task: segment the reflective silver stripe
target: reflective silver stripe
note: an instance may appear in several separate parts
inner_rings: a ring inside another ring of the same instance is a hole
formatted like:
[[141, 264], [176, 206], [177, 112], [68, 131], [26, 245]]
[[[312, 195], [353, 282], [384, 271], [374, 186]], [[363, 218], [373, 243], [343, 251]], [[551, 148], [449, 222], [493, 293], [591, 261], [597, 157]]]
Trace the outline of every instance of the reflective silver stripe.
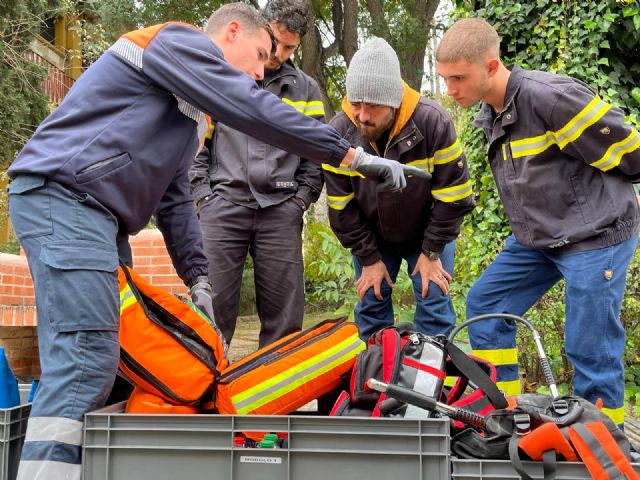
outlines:
[[197, 125], [197, 130], [198, 140], [200, 144], [203, 142], [208, 129], [208, 126], [205, 115], [203, 112], [196, 107], [180, 97], [174, 94], [174, 97], [177, 99], [179, 111], [189, 118], [195, 121]]
[[640, 147], [640, 136], [636, 130], [632, 129], [631, 133], [624, 139], [619, 142], [612, 144], [601, 158], [590, 165], [600, 169], [603, 171], [607, 171], [619, 165], [623, 156], [626, 154], [636, 150]]
[[81, 480], [81, 465], [52, 461], [20, 461], [17, 480]]
[[124, 38], [119, 38], [109, 49], [128, 62], [140, 69], [142, 68], [142, 61], [144, 49], [128, 39]]
[[[412, 389], [429, 397], [436, 397], [438, 383], [443, 380], [431, 373], [421, 370], [416, 370], [416, 375], [414, 384]], [[435, 369], [439, 370], [444, 363], [443, 354], [442, 350], [428, 343], [423, 345], [419, 363], [433, 367]], [[406, 409], [405, 414], [405, 418], [414, 418], [419, 419], [428, 418], [428, 414], [425, 410], [409, 404]], [[411, 368], [413, 367], [405, 365], [404, 368]]]
[[56, 441], [78, 446], [82, 446], [82, 430], [83, 422], [62, 417], [29, 417], [25, 442], [46, 441]]

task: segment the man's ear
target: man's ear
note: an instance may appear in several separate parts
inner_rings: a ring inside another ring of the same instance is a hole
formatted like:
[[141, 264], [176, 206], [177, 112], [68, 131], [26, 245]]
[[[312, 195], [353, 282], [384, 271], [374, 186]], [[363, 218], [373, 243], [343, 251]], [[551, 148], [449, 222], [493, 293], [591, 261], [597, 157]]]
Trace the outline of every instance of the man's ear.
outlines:
[[496, 58], [489, 58], [485, 63], [485, 65], [487, 69], [487, 73], [489, 77], [490, 77], [494, 76], [497, 72], [500, 64], [500, 61]]
[[240, 24], [236, 21], [230, 21], [227, 25], [225, 34], [226, 40], [230, 43], [234, 43], [237, 38], [240, 31]]

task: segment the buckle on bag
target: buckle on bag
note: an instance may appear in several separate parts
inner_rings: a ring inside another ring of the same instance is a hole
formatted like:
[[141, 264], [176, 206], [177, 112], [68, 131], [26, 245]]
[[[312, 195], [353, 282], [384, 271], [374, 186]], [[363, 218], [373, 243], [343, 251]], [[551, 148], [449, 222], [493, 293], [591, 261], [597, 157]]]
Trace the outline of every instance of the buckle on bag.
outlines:
[[516, 430], [516, 434], [521, 436], [530, 433], [531, 429], [531, 420], [529, 414], [523, 413], [514, 414], [513, 419], [514, 419], [514, 423]]

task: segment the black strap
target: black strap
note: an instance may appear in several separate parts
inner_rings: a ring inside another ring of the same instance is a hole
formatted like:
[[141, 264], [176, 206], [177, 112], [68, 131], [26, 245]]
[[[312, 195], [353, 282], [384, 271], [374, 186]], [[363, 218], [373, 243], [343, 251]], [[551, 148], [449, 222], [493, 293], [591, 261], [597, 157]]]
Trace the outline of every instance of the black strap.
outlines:
[[458, 370], [484, 392], [496, 409], [508, 408], [508, 403], [505, 397], [488, 375], [482, 369], [479, 365], [475, 362], [465, 353], [451, 342], [447, 342], [445, 348], [453, 363]]
[[517, 472], [520, 476], [522, 480], [534, 480], [526, 471], [524, 465], [521, 460], [519, 456], [518, 445], [518, 441], [521, 436], [514, 435], [510, 438], [508, 449], [511, 462]]
[[556, 459], [557, 461], [555, 450], [548, 450], [543, 453], [543, 471], [545, 480], [555, 480], [556, 476], [557, 464]]

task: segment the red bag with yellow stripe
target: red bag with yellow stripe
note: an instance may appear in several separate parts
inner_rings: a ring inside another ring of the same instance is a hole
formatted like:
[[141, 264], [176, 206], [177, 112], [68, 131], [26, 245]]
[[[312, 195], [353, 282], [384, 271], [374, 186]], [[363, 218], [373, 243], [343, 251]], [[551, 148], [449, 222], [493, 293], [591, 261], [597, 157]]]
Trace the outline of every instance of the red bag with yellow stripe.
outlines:
[[120, 351], [119, 371], [134, 384], [174, 405], [188, 405], [211, 410], [214, 398], [214, 382], [220, 371], [227, 367], [226, 346], [219, 331], [201, 314], [180, 299], [163, 289], [149, 284], [132, 270], [121, 264], [118, 273], [120, 300], [120, 327], [119, 331]]
[[356, 325], [345, 317], [337, 320], [326, 320], [313, 327], [300, 332], [291, 334], [274, 343], [262, 348], [225, 369], [217, 380], [216, 408], [220, 414], [288, 414], [312, 400], [338, 387], [344, 375], [350, 373], [358, 353], [365, 349], [365, 345], [359, 337]]

